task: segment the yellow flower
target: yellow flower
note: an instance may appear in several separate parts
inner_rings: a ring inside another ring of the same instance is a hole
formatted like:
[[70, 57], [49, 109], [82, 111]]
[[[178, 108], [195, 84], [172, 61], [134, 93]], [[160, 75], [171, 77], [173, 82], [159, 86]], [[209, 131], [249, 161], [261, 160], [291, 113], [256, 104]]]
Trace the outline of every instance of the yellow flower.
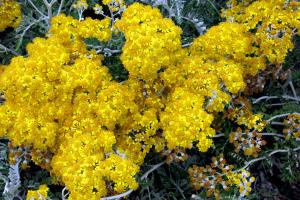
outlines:
[[48, 189], [47, 185], [40, 185], [38, 190], [29, 190], [26, 197], [26, 200], [46, 200], [47, 196], [48, 198], [48, 193], [49, 187]]
[[181, 44], [180, 39], [181, 29], [174, 24], [174, 22], [169, 19], [163, 18], [158, 9], [153, 9], [149, 6], [145, 6], [138, 3], [134, 3], [126, 9], [122, 16], [121, 20], [117, 21], [116, 26], [118, 28], [125, 34], [126, 42], [122, 50], [121, 60], [125, 67], [129, 72], [130, 77], [137, 78], [141, 78], [147, 81], [150, 81], [157, 78], [159, 70], [170, 66], [177, 62], [177, 57], [173, 54], [177, 54], [181, 48]]
[[19, 25], [22, 19], [21, 7], [18, 2], [17, 2], [13, 0], [0, 0], [0, 20], [1, 18], [0, 25], [0, 32], [4, 30], [8, 27], [17, 28]]
[[88, 4], [86, 0], [77, 0], [76, 3], [73, 4], [73, 6], [75, 9], [82, 10], [86, 10], [88, 8]]
[[114, 12], [118, 11], [125, 8], [125, 4], [124, 0], [103, 0], [102, 2], [103, 4], [108, 6], [110, 10], [112, 10]]
[[103, 11], [101, 10], [103, 10], [102, 6], [98, 5], [100, 4], [95, 4], [95, 7], [94, 5], [93, 9], [96, 15], [97, 14], [101, 14]]

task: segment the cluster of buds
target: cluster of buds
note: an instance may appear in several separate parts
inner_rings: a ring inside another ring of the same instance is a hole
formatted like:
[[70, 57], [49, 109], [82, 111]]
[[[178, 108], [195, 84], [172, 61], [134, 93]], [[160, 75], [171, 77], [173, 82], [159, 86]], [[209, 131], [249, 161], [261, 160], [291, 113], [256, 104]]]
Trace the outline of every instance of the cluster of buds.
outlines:
[[52, 154], [48, 152], [46, 152], [39, 150], [35, 150], [31, 148], [33, 147], [14, 147], [10, 142], [8, 145], [9, 152], [9, 156], [8, 157], [9, 159], [9, 163], [12, 165], [16, 164], [17, 162], [21, 160], [20, 165], [20, 166], [22, 169], [26, 169], [30, 167], [29, 164], [31, 160], [36, 164], [45, 169], [50, 169], [50, 163], [52, 156]]
[[188, 170], [192, 186], [196, 190], [200, 190], [201, 188], [205, 189], [208, 197], [214, 195], [216, 199], [220, 199], [220, 191], [223, 190], [227, 191], [234, 187], [239, 187], [240, 196], [244, 196], [248, 195], [251, 190], [251, 183], [255, 181], [254, 177], [250, 177], [250, 173], [245, 170], [241, 170], [241, 172], [233, 171], [234, 167], [233, 165], [228, 165], [222, 154], [217, 157], [212, 157], [212, 163], [203, 167], [199, 167], [195, 165]]
[[261, 146], [265, 145], [266, 143], [267, 142], [262, 139], [262, 134], [257, 132], [255, 130], [251, 132], [252, 131], [246, 130], [244, 133], [241, 128], [238, 128], [237, 131], [230, 133], [229, 138], [230, 143], [232, 143], [235, 147], [235, 152], [237, 153], [242, 150], [243, 151], [245, 155], [250, 156], [257, 157], [259, 152], [261, 151]]
[[246, 89], [245, 87], [245, 92], [247, 95], [251, 95], [263, 92], [264, 89], [267, 82], [267, 75], [263, 74], [265, 73], [261, 73], [255, 76], [252, 76], [248, 75], [245, 80], [246, 80], [247, 84]]
[[47, 196], [48, 198], [48, 193], [49, 189], [47, 185], [43, 184], [44, 185], [39, 185], [41, 186], [37, 189], [39, 190], [29, 190], [26, 196], [26, 200], [44, 200], [48, 199]]
[[[126, 7], [126, 6], [123, 0], [103, 0], [102, 3], [104, 5], [108, 6], [109, 10], [113, 13], [117, 12], [118, 14], [124, 11]], [[104, 15], [103, 7], [101, 5], [97, 4], [95, 4], [95, 7], [94, 5], [93, 9], [96, 15], [97, 14]]]
[[[271, 63], [266, 66], [265, 70], [261, 72], [254, 76], [250, 75], [247, 75], [245, 79], [247, 83], [244, 93], [248, 96], [252, 96], [253, 94], [262, 93], [265, 87], [265, 86], [270, 79], [284, 82], [285, 81], [289, 78], [291, 72], [290, 69], [284, 69], [282, 63], [277, 64]], [[278, 31], [276, 31], [272, 33], [278, 36], [278, 34], [282, 31], [276, 30]], [[266, 29], [266, 31], [268, 31], [267, 35], [271, 35], [271, 32]], [[292, 6], [292, 2], [290, 2], [290, 6]], [[271, 37], [275, 38], [272, 36], [271, 36]]]
[[182, 162], [186, 160], [187, 160], [188, 156], [188, 155], [185, 150], [184, 148], [180, 147], [176, 147], [176, 148], [172, 150], [168, 149], [165, 149], [161, 151], [161, 155], [162, 157], [166, 157], [166, 162], [167, 164], [171, 164], [173, 162]]
[[77, 10], [79, 19], [80, 21], [83, 20], [83, 12], [88, 8], [88, 4], [86, 0], [78, 0], [77, 2], [72, 5], [74, 9], [75, 8]]
[[100, 15], [98, 14], [104, 15], [103, 7], [98, 4], [95, 4], [94, 8], [93, 6], [93, 9], [95, 13], [95, 14]]
[[28, 164], [30, 161], [31, 155], [30, 157], [29, 149], [25, 147], [14, 147], [9, 141], [8, 146], [8, 152], [9, 152], [8, 156], [8, 160], [10, 165], [15, 165], [18, 161], [22, 161], [20, 162], [20, 166], [22, 169], [26, 169], [28, 168]]
[[255, 76], [247, 75], [245, 81], [246, 79], [247, 85], [244, 91], [244, 93], [247, 95], [251, 95], [263, 92], [264, 89], [266, 84], [270, 79], [272, 76], [272, 80], [285, 81], [288, 77], [290, 73], [290, 70], [284, 70], [282, 64], [271, 64], [267, 65], [266, 69]]
[[233, 100], [232, 102], [233, 104], [233, 108], [229, 108], [225, 116], [226, 117], [231, 120], [235, 121], [238, 125], [242, 125], [248, 128], [249, 129], [254, 129], [260, 131], [262, 131], [265, 127], [267, 123], [264, 119], [263, 121], [263, 115], [259, 114], [253, 114], [251, 110], [252, 110], [252, 108], [251, 104], [248, 99], [242, 97], [238, 97], [238, 98]]
[[75, 4], [71, 5], [74, 6], [72, 7], [78, 10], [86, 10], [88, 8], [88, 4], [86, 0], [78, 0]]
[[125, 5], [123, 0], [103, 0], [102, 2], [103, 4], [108, 6], [110, 10], [114, 12], [123, 11], [125, 9]]
[[230, 173], [226, 175], [228, 179], [229, 184], [232, 185], [232, 184], [236, 185], [239, 189], [240, 197], [248, 196], [251, 191], [251, 185], [255, 180], [255, 178], [251, 176], [250, 172], [249, 172], [244, 169], [243, 169], [238, 173], [234, 173], [230, 172]]
[[32, 150], [31, 155], [31, 160], [36, 164], [42, 168], [45, 169], [49, 170], [51, 169], [50, 162], [52, 158], [53, 154], [48, 151], [34, 150], [36, 149]]
[[287, 117], [287, 119], [283, 122], [285, 126], [285, 129], [284, 127], [283, 132], [285, 135], [285, 139], [288, 140], [292, 137], [296, 139], [300, 137], [300, 115], [298, 114], [292, 114]]

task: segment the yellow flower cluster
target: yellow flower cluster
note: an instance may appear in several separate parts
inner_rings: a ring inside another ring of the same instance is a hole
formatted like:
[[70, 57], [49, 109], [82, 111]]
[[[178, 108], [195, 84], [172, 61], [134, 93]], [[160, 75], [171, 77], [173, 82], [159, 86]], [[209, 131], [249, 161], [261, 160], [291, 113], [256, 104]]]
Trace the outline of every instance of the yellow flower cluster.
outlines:
[[98, 4], [94, 4], [96, 5], [93, 7], [93, 9], [96, 15], [97, 14], [102, 14], [103, 12], [103, 7]]
[[116, 12], [125, 8], [125, 4], [124, 0], [103, 0], [102, 2], [103, 4], [108, 6], [111, 11]]
[[[101, 64], [102, 56], [96, 54], [94, 50], [89, 51], [83, 39], [92, 37], [104, 42], [110, 39], [110, 21], [106, 20], [99, 21], [88, 18], [84, 22], [62, 15], [54, 18], [47, 38], [37, 38], [27, 46], [28, 57], [15, 57], [0, 76], [1, 81], [0, 88], [4, 92], [6, 101], [0, 108], [1, 128], [1, 136], [7, 135], [14, 146], [29, 146], [33, 148], [32, 158], [36, 163], [51, 170], [51, 174], [61, 180], [71, 192], [70, 199], [98, 199], [107, 194], [106, 184], [111, 184], [116, 192], [122, 192], [128, 188], [137, 189], [137, 184], [134, 177], [140, 168], [128, 158], [118, 154], [113, 148], [116, 144], [117, 140], [114, 132], [116, 127], [126, 123], [127, 115], [136, 112], [134, 101], [135, 93], [126, 86], [115, 82], [111, 82], [112, 78], [107, 69]], [[46, 167], [47, 162], [39, 156], [41, 151], [48, 151], [52, 152], [50, 167]]]
[[[51, 24], [51, 28], [49, 31], [50, 36], [55, 34], [55, 38], [58, 38], [63, 41], [63, 46], [64, 45], [68, 45], [67, 48], [71, 48], [71, 50], [76, 52], [80, 50], [77, 56], [81, 56], [80, 55], [81, 50], [86, 52], [85, 44], [81, 38], [95, 38], [101, 41], [108, 41], [111, 37], [111, 32], [109, 28], [110, 24], [111, 23], [109, 19], [99, 20], [90, 18], [86, 18], [84, 21], [79, 21], [69, 16], [61, 15], [53, 18]], [[70, 45], [69, 43], [70, 39], [72, 41]], [[67, 37], [68, 41], [64, 41]], [[95, 52], [92, 53], [95, 54]]]
[[[214, 136], [215, 132], [210, 126], [214, 118], [212, 114], [207, 113], [219, 112], [224, 110], [224, 106], [231, 100], [231, 93], [235, 94], [241, 91], [245, 88], [245, 84], [244, 77], [249, 74], [255, 74], [265, 67], [265, 60], [262, 56], [254, 55], [258, 48], [252, 45], [255, 39], [243, 26], [236, 23], [225, 22], [213, 27], [204, 35], [196, 39], [191, 47], [186, 50], [182, 49], [180, 53], [180, 61], [164, 70], [160, 75], [165, 87], [169, 89], [168, 101], [166, 102], [164, 110], [161, 115], [162, 128], [170, 149], [179, 146], [190, 148], [193, 142], [199, 140], [198, 146], [201, 151], [206, 151], [213, 144], [210, 138]], [[231, 38], [239, 38], [239, 40], [234, 40]], [[218, 37], [218, 43], [215, 42]]]
[[252, 106], [248, 99], [242, 97], [238, 97], [231, 102], [234, 107], [227, 110], [226, 117], [231, 120], [235, 122], [239, 125], [245, 126], [248, 129], [252, 129], [256, 130], [260, 132], [264, 129], [267, 123], [264, 119], [263, 121], [263, 115], [261, 114], [253, 114], [252, 111]]
[[72, 5], [73, 7], [74, 8], [78, 10], [86, 10], [88, 8], [88, 4], [86, 0], [77, 0], [76, 3], [75, 3]]
[[150, 109], [145, 109], [142, 114], [139, 111], [131, 116], [130, 122], [124, 125], [120, 131], [122, 134], [117, 145], [117, 146], [121, 153], [125, 153], [125, 155], [132, 159], [135, 163], [139, 165], [143, 163], [145, 157], [154, 144], [158, 152], [163, 148], [165, 141], [160, 137], [156, 133], [158, 126], [158, 122], [156, 114], [156, 109], [152, 108]]
[[246, 109], [242, 109], [234, 108], [236, 109], [232, 112], [234, 113], [233, 115], [235, 119], [235, 122], [237, 122], [237, 124], [246, 126], [249, 129], [254, 129], [260, 131], [262, 131], [264, 128], [267, 122], [263, 121], [263, 117], [262, 114], [254, 114], [250, 111]]
[[215, 132], [212, 128], [209, 127], [213, 120], [213, 116], [203, 111], [203, 103], [204, 99], [200, 96], [184, 90], [181, 88], [176, 88], [171, 97], [164, 111], [161, 115], [161, 124], [164, 131], [164, 136], [168, 143], [168, 148], [173, 149], [177, 146], [188, 148], [192, 148], [194, 141], [200, 141], [197, 146], [201, 152], [206, 152], [208, 148], [212, 145], [212, 140], [207, 138], [207, 136], [212, 137], [214, 136]]
[[[48, 39], [37, 38], [32, 43], [27, 46], [29, 57], [17, 57], [13, 58], [10, 64], [0, 78], [2, 82], [0, 86], [5, 95], [6, 100], [5, 105], [0, 107], [1, 111], [1, 134], [8, 134], [14, 146], [29, 145], [33, 144], [35, 148], [43, 150], [50, 148], [54, 148], [56, 144], [56, 136], [60, 130], [63, 122], [68, 123], [65, 119], [72, 114], [77, 96], [85, 92], [95, 92], [97, 87], [104, 87], [109, 84], [110, 76], [107, 69], [99, 66], [101, 59], [94, 51], [87, 51], [84, 42], [78, 38], [83, 37], [93, 36], [98, 29], [102, 34], [97, 35], [98, 39], [104, 40], [108, 40], [110, 36], [107, 21], [98, 21], [96, 28], [94, 23], [89, 23], [90, 19], [76, 26], [75, 21], [68, 22], [69, 17], [62, 16], [54, 18]], [[90, 28], [96, 29], [90, 35], [86, 34], [86, 30]], [[72, 30], [68, 27], [78, 27]]]
[[136, 3], [126, 9], [122, 16], [122, 19], [116, 23], [116, 27], [125, 33], [126, 40], [121, 57], [122, 62], [127, 70], [130, 72], [130, 77], [135, 78], [140, 78], [146, 81], [149, 81], [158, 78], [158, 71], [173, 65], [177, 62], [176, 55], [181, 48], [181, 41], [180, 39], [181, 29], [175, 25], [175, 23], [170, 19], [163, 18], [163, 17], [158, 8], [153, 8]]
[[236, 173], [230, 172], [226, 175], [228, 179], [228, 183], [231, 185], [236, 185], [239, 189], [240, 197], [248, 196], [252, 189], [251, 190], [251, 185], [255, 180], [255, 178], [254, 177], [250, 177], [250, 172], [249, 172], [244, 169], [242, 169], [240, 173]]
[[255, 40], [255, 45], [259, 46], [258, 54], [263, 55], [272, 63], [277, 64], [283, 63], [288, 52], [293, 48], [292, 37], [296, 34], [296, 30], [300, 28], [300, 9], [299, 11], [300, 2], [295, 0], [288, 1], [284, 0], [259, 0], [255, 1], [251, 0], [245, 0], [241, 1], [231, 0], [228, 3], [230, 8], [223, 10], [223, 15], [229, 22], [236, 22], [245, 27], [249, 31], [254, 32]]
[[188, 158], [188, 154], [186, 152], [185, 148], [179, 147], [176, 148], [172, 150], [168, 149], [165, 149], [161, 151], [161, 155], [162, 157], [166, 157], [166, 162], [167, 164], [171, 164], [173, 162], [183, 162], [187, 160]]
[[139, 167], [129, 160], [113, 152], [112, 147], [116, 140], [112, 131], [102, 130], [99, 126], [98, 130], [88, 131], [89, 122], [86, 123], [83, 127], [87, 126], [85, 131], [80, 131], [78, 130], [64, 142], [63, 142], [55, 156], [52, 158], [51, 165], [53, 167], [52, 174], [61, 178], [62, 181], [71, 192], [69, 199], [90, 199], [96, 200], [107, 194], [107, 189], [109, 186], [119, 193], [124, 192], [127, 188], [136, 189], [138, 186], [134, 178], [135, 174], [139, 171]]
[[46, 200], [48, 196], [48, 192], [49, 188], [48, 189], [47, 185], [40, 185], [38, 190], [29, 190], [26, 197], [26, 200]]
[[[243, 89], [245, 85], [243, 82], [243, 76], [248, 74], [255, 75], [260, 70], [265, 68], [265, 59], [261, 55], [257, 54], [258, 48], [252, 45], [256, 39], [253, 34], [249, 33], [246, 28], [237, 23], [231, 22], [224, 22], [216, 26], [211, 28], [203, 37], [199, 37], [196, 39], [191, 47], [191, 53], [194, 55], [202, 55], [204, 61], [213, 65], [216, 65], [215, 70], [230, 92], [236, 93]], [[239, 39], [232, 39], [237, 38]]]
[[18, 27], [20, 23], [22, 18], [21, 7], [16, 1], [10, 0], [0, 0], [0, 31], [2, 31], [6, 29], [8, 27], [16, 28]]
[[261, 151], [261, 146], [265, 145], [267, 143], [263, 140], [262, 139], [262, 134], [255, 131], [256, 130], [252, 131], [247, 130], [243, 132], [241, 128], [240, 127], [234, 132], [230, 133], [229, 138], [229, 142], [234, 144], [235, 148], [235, 152], [237, 153], [241, 150], [246, 154], [244, 155], [257, 157], [259, 152]]
[[[109, 10], [110, 10], [112, 15], [120, 14], [126, 7], [124, 0], [103, 0], [101, 3], [104, 5], [108, 6]], [[95, 14], [99, 14], [104, 15], [103, 8], [102, 6], [97, 3], [96, 3], [93, 8]], [[119, 13], [114, 13], [117, 12]]]
[[288, 140], [292, 138], [296, 139], [299, 138], [300, 138], [300, 115], [298, 114], [290, 114], [287, 119], [284, 120], [285, 129], [284, 127], [283, 132], [285, 136], [285, 139]]
[[255, 181], [254, 177], [250, 177], [250, 173], [244, 169], [239, 172], [239, 170], [234, 170], [234, 165], [228, 165], [222, 154], [217, 157], [212, 157], [212, 161], [210, 165], [206, 165], [206, 167], [199, 167], [195, 165], [188, 169], [189, 177], [190, 175], [191, 183], [192, 187], [196, 190], [201, 190], [199, 189], [204, 188], [208, 197], [214, 195], [216, 199], [221, 199], [220, 192], [220, 187], [226, 191], [233, 187], [239, 187], [240, 197], [247, 196], [251, 190], [251, 183]]

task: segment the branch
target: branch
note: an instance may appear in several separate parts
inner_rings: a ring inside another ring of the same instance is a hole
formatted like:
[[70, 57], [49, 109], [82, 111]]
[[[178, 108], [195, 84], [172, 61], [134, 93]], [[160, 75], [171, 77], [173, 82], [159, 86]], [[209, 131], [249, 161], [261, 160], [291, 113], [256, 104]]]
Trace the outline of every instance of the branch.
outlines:
[[274, 136], [278, 137], [285, 138], [285, 136], [281, 134], [275, 133], [262, 133], [263, 136]]
[[267, 123], [269, 123], [273, 120], [279, 118], [285, 117], [289, 115], [294, 114], [300, 115], [300, 113], [295, 112], [293, 113], [288, 113], [277, 115], [274, 116], [267, 120]]
[[19, 39], [17, 50], [23, 41], [23, 38], [26, 33], [31, 27], [39, 22], [44, 20], [48, 18], [45, 16], [46, 17], [41, 17], [38, 19], [34, 21], [25, 28], [20, 36], [20, 41]]
[[251, 103], [256, 104], [263, 100], [267, 100], [265, 101], [272, 99], [279, 99], [281, 98], [289, 100], [293, 100], [299, 102], [300, 102], [300, 98], [296, 96], [294, 97], [287, 95], [284, 95], [280, 96], [264, 96], [260, 97], [257, 99], [253, 100], [253, 102]]
[[4, 182], [6, 183], [7, 181], [7, 177], [1, 174], [1, 171], [0, 173], [0, 179]]
[[65, 192], [67, 188], [65, 186], [62, 191], [62, 200], [66, 200], [68, 198], [66, 197], [69, 193], [68, 191], [66, 195]]
[[271, 152], [267, 155], [266, 156], [262, 156], [262, 157], [251, 160], [248, 162], [246, 162], [245, 166], [241, 168], [240, 169], [235, 171], [236, 172], [242, 171], [242, 170], [247, 168], [248, 167], [252, 164], [259, 161], [267, 159], [267, 158], [272, 156], [273, 155], [277, 153], [287, 153], [291, 151], [295, 152], [296, 151], [300, 150], [300, 146], [299, 146], [295, 148], [290, 150], [291, 149], [283, 149], [275, 150]]
[[52, 8], [53, 4], [57, 2], [57, 0], [51, 0], [51, 1], [49, 4], [47, 0], [43, 0], [44, 3], [47, 8], [48, 12], [48, 24], [50, 25], [51, 20], [53, 15], [52, 12]]
[[32, 6], [41, 16], [46, 17], [48, 17], [43, 13], [41, 13], [43, 12], [39, 10], [31, 0], [28, 0], [28, 1]]
[[[103, 48], [103, 49], [100, 49], [96, 50], [96, 52], [97, 54], [102, 53], [106, 54], [105, 55], [106, 57], [108, 53], [108, 56], [111, 56], [113, 54], [118, 54], [122, 52], [122, 50], [118, 50], [118, 49], [115, 50], [107, 48]], [[97, 46], [100, 47], [101, 48], [101, 46]]]
[[2, 193], [5, 199], [13, 199], [18, 196], [19, 190], [19, 189], [21, 186], [20, 173], [19, 169], [19, 165], [24, 154], [22, 154], [19, 159], [14, 165], [10, 165], [9, 170], [8, 176], [6, 181], [3, 193]]
[[269, 107], [276, 106], [282, 106], [286, 103], [275, 103], [273, 104], [267, 104], [265, 105]]
[[12, 54], [17, 56], [20, 55], [19, 53], [13, 50], [8, 48], [1, 44], [0, 45], [0, 49], [3, 49], [1, 50], [0, 51], [0, 53], [7, 52], [13, 53]]
[[285, 124], [281, 122], [270, 122], [271, 125], [279, 125], [284, 126]]
[[150, 173], [151, 173], [166, 163], [164, 162], [160, 162], [162, 163], [159, 163], [155, 165], [142, 176], [141, 179], [142, 180], [146, 179]]
[[[269, 153], [268, 155], [253, 159], [247, 162], [246, 163], [243, 167], [237, 170], [234, 170], [233, 173], [236, 173], [241, 171], [247, 168], [254, 163], [259, 161], [267, 159], [267, 158], [272, 156], [273, 155], [277, 153], [287, 153], [292, 151], [294, 152], [300, 150], [300, 146], [297, 147], [293, 149], [283, 149], [275, 150]], [[218, 173], [219, 176], [223, 176], [227, 174], [228, 173], [221, 173], [223, 174]], [[205, 177], [207, 178], [212, 178], [216, 176], [212, 175], [210, 176]]]
[[216, 135], [212, 138], [224, 137], [226, 135], [224, 133], [220, 133]]
[[61, 12], [64, 2], [64, 0], [61, 0], [60, 5], [59, 7], [56, 15], [59, 15]]
[[[264, 136], [274, 136], [278, 137], [285, 138], [285, 136], [281, 134], [277, 133], [261, 133], [263, 137]], [[224, 137], [226, 135], [224, 133], [220, 133], [216, 135], [212, 138]]]
[[259, 98], [254, 100], [252, 103], [255, 104], [263, 100], [276, 99], [280, 97], [274, 96], [261, 96], [263, 97], [259, 97]]
[[208, 0], [208, 1], [213, 8], [216, 12], [217, 13], [220, 15], [219, 11], [216, 7], [213, 2], [210, 1], [212, 0]]
[[188, 47], [192, 45], [192, 41], [191, 43], [182, 44], [183, 49], [184, 48]]
[[293, 93], [294, 96], [297, 100], [298, 97], [295, 89], [292, 81], [289, 81], [289, 84]]
[[292, 97], [287, 95], [283, 95], [282, 98], [292, 100], [299, 102], [300, 102], [300, 98], [298, 97]]
[[181, 18], [193, 24], [196, 29], [197, 30], [199, 34], [203, 34], [203, 33], [206, 29], [206, 27], [203, 21], [201, 20], [195, 19], [197, 18], [191, 19], [187, 17], [182, 16]]

